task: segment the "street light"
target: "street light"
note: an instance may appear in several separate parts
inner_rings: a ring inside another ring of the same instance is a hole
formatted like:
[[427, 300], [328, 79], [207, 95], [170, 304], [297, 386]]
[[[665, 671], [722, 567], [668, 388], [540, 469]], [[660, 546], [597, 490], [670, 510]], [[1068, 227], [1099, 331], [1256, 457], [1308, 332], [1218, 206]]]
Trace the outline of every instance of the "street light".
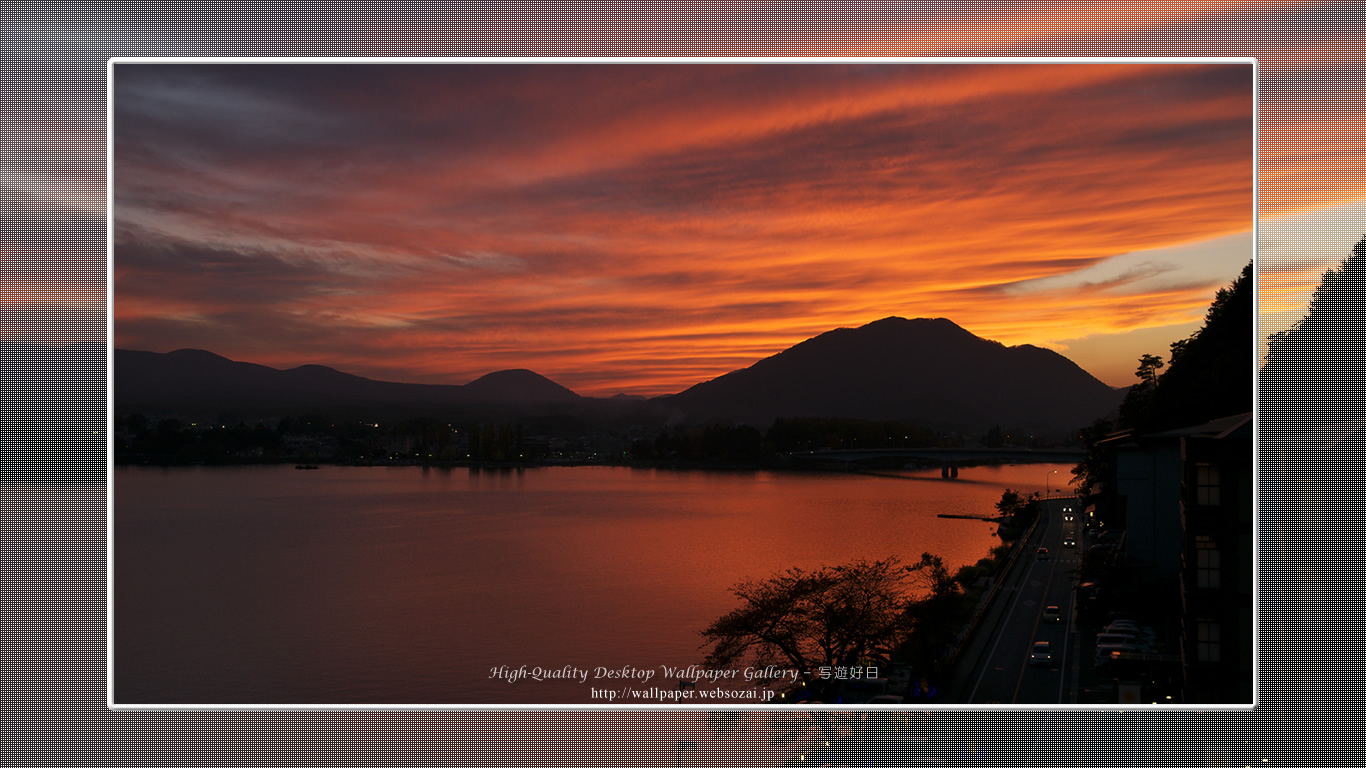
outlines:
[[1055, 469], [1045, 475], [1046, 492], [1045, 496], [1047, 497], [1050, 493], [1049, 486], [1049, 482], [1051, 474], [1055, 474], [1059, 471]]

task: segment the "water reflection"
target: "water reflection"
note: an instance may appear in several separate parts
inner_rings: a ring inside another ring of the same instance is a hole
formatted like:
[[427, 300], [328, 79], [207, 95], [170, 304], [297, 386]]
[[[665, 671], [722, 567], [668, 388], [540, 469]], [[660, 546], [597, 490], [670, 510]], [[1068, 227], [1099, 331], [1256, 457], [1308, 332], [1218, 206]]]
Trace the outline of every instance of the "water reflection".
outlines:
[[1004, 487], [1033, 489], [1044, 465], [970, 469], [972, 482], [900, 477], [577, 467], [496, 470], [328, 467], [305, 473], [277, 467], [118, 469], [115, 478], [115, 691], [121, 703], [592, 703], [583, 683], [549, 680], [511, 684], [488, 675], [498, 665], [584, 668], [686, 666], [701, 661], [699, 629], [736, 606], [730, 586], [794, 566], [807, 567], [895, 555], [911, 561], [927, 550], [941, 554], [951, 568], [978, 561], [996, 541], [987, 522], [938, 518], [938, 513], [988, 513]]

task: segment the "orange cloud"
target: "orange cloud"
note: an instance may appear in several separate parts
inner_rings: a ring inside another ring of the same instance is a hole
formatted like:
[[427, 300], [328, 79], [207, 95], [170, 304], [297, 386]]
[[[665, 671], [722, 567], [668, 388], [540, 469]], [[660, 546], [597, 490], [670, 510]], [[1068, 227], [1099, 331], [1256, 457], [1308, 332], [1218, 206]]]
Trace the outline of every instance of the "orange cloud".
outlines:
[[1117, 256], [1248, 230], [1252, 203], [1251, 70], [1237, 65], [813, 65], [442, 66], [277, 70], [184, 67], [130, 71], [115, 99], [116, 345], [137, 348], [204, 347], [232, 357], [279, 365], [319, 362], [375, 377], [460, 383], [497, 368], [530, 367], [586, 394], [670, 392], [722, 374], [831, 328], [862, 324], [888, 315], [948, 317], [976, 333], [1008, 343], [1038, 343], [1168, 325], [1201, 315], [1218, 285], [1205, 278], [1158, 287], [1076, 286], [1016, 296], [1010, 287], [1076, 273]]

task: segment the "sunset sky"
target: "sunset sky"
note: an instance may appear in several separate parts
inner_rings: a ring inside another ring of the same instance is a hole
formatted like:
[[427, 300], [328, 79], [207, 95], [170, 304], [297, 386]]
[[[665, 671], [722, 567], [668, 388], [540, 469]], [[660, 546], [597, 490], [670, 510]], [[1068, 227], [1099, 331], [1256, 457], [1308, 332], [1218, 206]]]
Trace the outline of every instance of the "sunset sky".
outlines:
[[[1253, 247], [1253, 73], [1251, 63], [882, 63], [116, 64], [113, 79], [114, 345], [163, 352], [188, 347], [282, 368], [315, 362], [377, 379], [459, 384], [498, 369], [530, 368], [584, 395], [667, 394], [749, 364], [817, 334], [890, 316], [946, 317], [985, 339], [1054, 348], [1112, 386], [1129, 385], [1140, 354], [1161, 353], [1199, 327], [1211, 299], [1251, 259]], [[1318, 273], [1272, 285], [1283, 292], [1312, 288]]]

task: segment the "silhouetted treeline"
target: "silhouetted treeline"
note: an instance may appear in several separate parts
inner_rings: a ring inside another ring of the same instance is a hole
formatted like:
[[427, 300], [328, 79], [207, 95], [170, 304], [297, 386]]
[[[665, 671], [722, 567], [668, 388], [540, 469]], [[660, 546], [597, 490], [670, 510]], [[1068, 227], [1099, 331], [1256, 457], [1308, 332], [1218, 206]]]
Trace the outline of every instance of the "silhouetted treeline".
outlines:
[[995, 506], [999, 513], [1005, 518], [998, 527], [998, 535], [1005, 541], [1014, 540], [1024, 533], [1038, 517], [1040, 509], [1039, 493], [1035, 492], [1031, 495], [1022, 495], [1013, 489], [1006, 489]]
[[691, 426], [677, 425], [660, 433], [656, 438], [636, 440], [631, 447], [631, 455], [634, 459], [661, 461], [699, 461], [758, 462], [774, 453], [771, 443], [766, 442], [761, 432], [753, 426], [745, 425], [738, 426], [714, 424], [705, 426]]
[[766, 432], [747, 424], [677, 425], [661, 430], [655, 437], [628, 439], [624, 430], [609, 432], [573, 420], [457, 424], [429, 416], [384, 422], [318, 413], [293, 414], [276, 420], [247, 421], [229, 412], [195, 422], [185, 418], [150, 419], [141, 413], [116, 415], [115, 459], [122, 463], [241, 463], [283, 461], [318, 461], [361, 463], [431, 461], [534, 461], [590, 455], [601, 461], [623, 460], [765, 464], [788, 452], [873, 448], [935, 447], [966, 442], [960, 436], [949, 437], [923, 426], [901, 421], [876, 421], [845, 418], [780, 418]]
[[174, 418], [165, 418], [152, 421], [140, 413], [117, 415], [115, 423], [114, 450], [116, 460], [140, 460], [158, 463], [214, 463], [278, 453], [281, 442], [281, 432], [264, 424], [207, 425], [201, 430], [198, 423]]
[[1103, 479], [1114, 475], [1113, 447], [1100, 443], [1107, 435], [1126, 429], [1142, 434], [1201, 424], [1227, 416], [1253, 411], [1253, 366], [1250, 343], [1254, 336], [1254, 305], [1252, 293], [1252, 265], [1250, 261], [1230, 285], [1219, 290], [1207, 312], [1204, 325], [1189, 337], [1171, 344], [1170, 364], [1159, 355], [1145, 354], [1140, 357], [1135, 374], [1139, 381], [1131, 387], [1121, 405], [1117, 420], [1099, 419], [1081, 433], [1088, 448], [1087, 458], [1073, 470], [1073, 483], [1079, 492], [1087, 495]]
[[1268, 430], [1285, 431], [1301, 434], [1332, 424], [1342, 424], [1366, 416], [1366, 291], [1366, 241], [1366, 237], [1355, 245], [1349, 257], [1337, 268], [1326, 271], [1312, 298], [1306, 315], [1291, 327], [1270, 337], [1262, 376], [1263, 414]]
[[1190, 336], [1171, 345], [1169, 362], [1156, 355], [1142, 355], [1136, 374], [1140, 382], [1131, 388], [1121, 406], [1120, 419], [1123, 424], [1142, 433], [1207, 422], [1222, 417], [1251, 411], [1253, 398], [1253, 364], [1250, 342], [1254, 334], [1254, 307], [1252, 291], [1252, 265], [1250, 261], [1232, 284], [1219, 290], [1207, 313], [1204, 325]]
[[784, 418], [776, 420], [766, 433], [750, 425], [713, 424], [707, 425], [677, 425], [662, 432], [656, 438], [638, 440], [632, 445], [631, 456], [643, 460], [749, 462], [763, 462], [787, 452], [867, 448], [940, 446], [944, 439], [934, 431], [922, 426], [896, 421], [876, 421], [846, 418]]
[[769, 438], [778, 452], [786, 452], [831, 449], [937, 447], [943, 444], [943, 438], [933, 430], [923, 426], [901, 421], [876, 421], [846, 418], [787, 418], [776, 420], [769, 432]]
[[116, 415], [115, 458], [121, 462], [167, 464], [190, 463], [234, 463], [315, 461], [372, 463], [426, 461], [533, 461], [545, 459], [549, 439], [528, 439], [526, 426], [519, 423], [501, 423], [458, 425], [427, 417], [384, 423], [352, 419], [341, 419], [319, 413], [289, 415], [275, 422], [261, 420], [250, 424], [228, 413], [201, 422], [178, 418], [151, 420], [141, 413]]
[[493, 424], [491, 425], [477, 425], [469, 430], [465, 441], [467, 458], [474, 461], [518, 461], [544, 458], [543, 454], [533, 457], [528, 456], [524, 427], [519, 424]]

